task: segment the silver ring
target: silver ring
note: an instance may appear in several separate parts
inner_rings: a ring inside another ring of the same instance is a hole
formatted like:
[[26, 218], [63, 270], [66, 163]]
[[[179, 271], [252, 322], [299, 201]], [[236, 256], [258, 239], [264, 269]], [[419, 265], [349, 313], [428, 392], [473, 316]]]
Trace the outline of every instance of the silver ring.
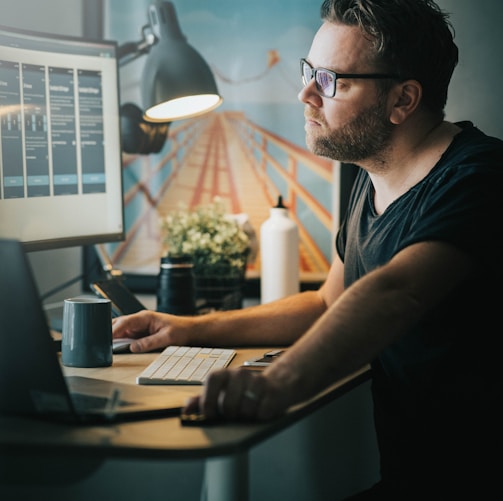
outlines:
[[243, 396], [248, 399], [254, 401], [258, 401], [258, 396], [252, 391], [248, 389], [244, 391]]

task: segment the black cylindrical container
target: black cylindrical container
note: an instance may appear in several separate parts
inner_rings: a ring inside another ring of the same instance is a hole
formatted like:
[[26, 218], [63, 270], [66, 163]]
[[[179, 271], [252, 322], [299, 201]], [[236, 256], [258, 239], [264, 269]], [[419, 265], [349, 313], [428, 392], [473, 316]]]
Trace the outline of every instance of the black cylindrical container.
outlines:
[[185, 257], [172, 257], [166, 256], [161, 258], [160, 271], [158, 279], [157, 298], [157, 311], [167, 313], [178, 315], [192, 315], [196, 313], [195, 298], [195, 290], [193, 270], [193, 265], [189, 258]]

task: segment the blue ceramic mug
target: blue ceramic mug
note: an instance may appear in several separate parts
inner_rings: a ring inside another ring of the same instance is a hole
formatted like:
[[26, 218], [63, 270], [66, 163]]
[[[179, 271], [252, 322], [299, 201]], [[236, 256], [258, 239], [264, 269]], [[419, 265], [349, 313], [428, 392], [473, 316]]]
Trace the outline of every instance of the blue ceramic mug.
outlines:
[[104, 367], [112, 365], [112, 320], [111, 301], [107, 299], [87, 297], [77, 297], [64, 300], [62, 339], [61, 356], [63, 365], [71, 367]]

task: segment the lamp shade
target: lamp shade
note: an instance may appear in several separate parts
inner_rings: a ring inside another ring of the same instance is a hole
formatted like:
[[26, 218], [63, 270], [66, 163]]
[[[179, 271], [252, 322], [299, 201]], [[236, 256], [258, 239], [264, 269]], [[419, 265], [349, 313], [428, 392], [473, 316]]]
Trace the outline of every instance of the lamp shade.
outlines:
[[145, 111], [144, 119], [153, 122], [169, 122], [174, 120], [192, 117], [205, 113], [214, 109], [222, 103], [213, 74], [207, 63], [202, 57], [187, 41], [180, 28], [174, 7], [172, 3], [163, 1], [152, 4], [149, 8], [150, 23], [158, 42], [150, 48], [144, 68], [142, 79], [142, 91], [143, 107]]

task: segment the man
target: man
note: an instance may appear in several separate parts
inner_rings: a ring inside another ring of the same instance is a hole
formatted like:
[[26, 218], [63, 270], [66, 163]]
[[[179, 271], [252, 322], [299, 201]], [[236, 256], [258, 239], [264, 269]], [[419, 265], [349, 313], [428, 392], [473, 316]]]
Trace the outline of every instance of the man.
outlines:
[[381, 459], [381, 482], [356, 499], [416, 500], [455, 499], [462, 494], [476, 500], [497, 492], [493, 453], [499, 454], [502, 386], [495, 335], [500, 332], [498, 311], [502, 273], [499, 263], [503, 252], [500, 235], [503, 142], [486, 136], [468, 122], [454, 124], [443, 120], [448, 84], [459, 57], [447, 17], [432, 0], [325, 0], [321, 10], [323, 22], [301, 67], [304, 86], [298, 97], [305, 105], [306, 143], [314, 153], [360, 166], [345, 219], [336, 239], [337, 255], [320, 291], [309, 291], [254, 308], [190, 318], [146, 312], [116, 320], [113, 335], [139, 338], [131, 346], [136, 353], [171, 344], [218, 345], [293, 345], [263, 373], [224, 369], [211, 375], [201, 396], [187, 403], [187, 410], [201, 409], [210, 416], [219, 415], [225, 418], [272, 419], [297, 402], [307, 399], [334, 381], [371, 362], [375, 421]]

